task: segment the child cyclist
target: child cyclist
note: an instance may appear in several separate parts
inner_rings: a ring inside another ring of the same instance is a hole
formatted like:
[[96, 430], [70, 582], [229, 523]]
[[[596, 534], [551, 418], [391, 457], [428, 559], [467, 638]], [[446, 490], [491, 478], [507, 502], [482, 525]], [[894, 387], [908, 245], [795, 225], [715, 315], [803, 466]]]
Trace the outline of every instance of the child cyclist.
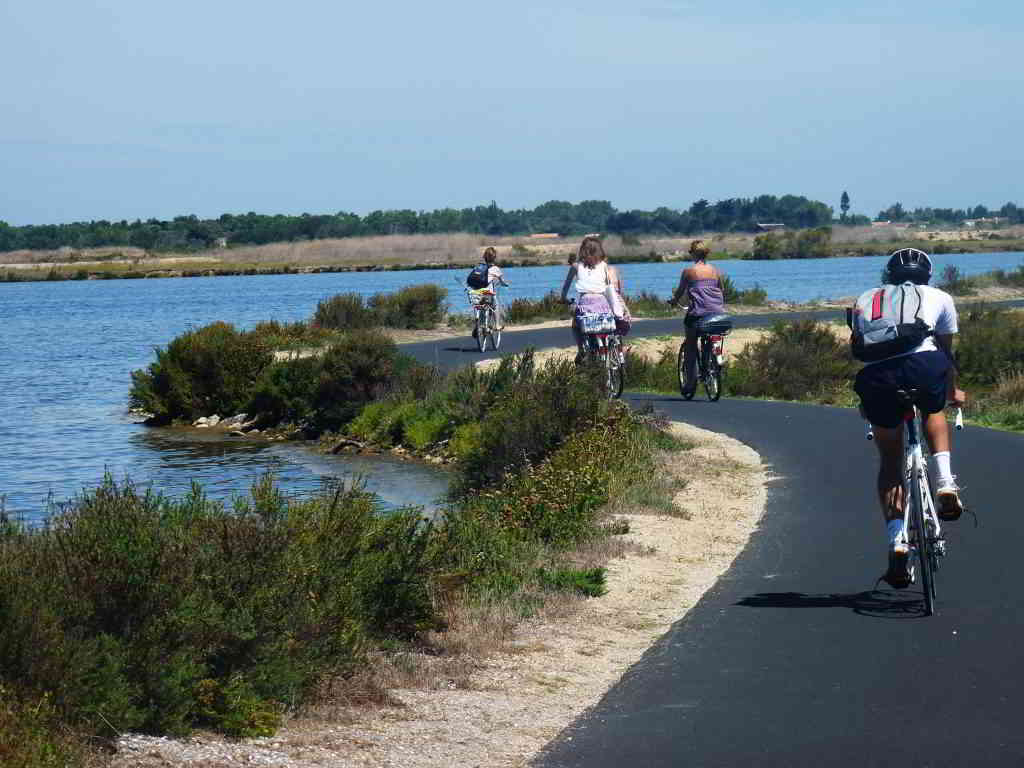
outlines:
[[492, 247], [487, 247], [483, 254], [483, 262], [474, 269], [467, 278], [467, 286], [474, 290], [488, 290], [492, 292], [496, 320], [499, 330], [504, 329], [504, 320], [502, 307], [498, 295], [498, 285], [510, 287], [504, 278], [503, 271], [495, 264], [496, 258], [496, 250]]
[[[861, 401], [862, 412], [872, 425], [880, 461], [877, 482], [878, 497], [886, 524], [890, 567], [883, 578], [894, 588], [901, 589], [911, 584], [910, 551], [904, 526], [903, 493], [904, 407], [896, 397], [896, 391], [915, 389], [919, 392], [916, 403], [924, 418], [924, 433], [931, 451], [932, 473], [936, 483], [937, 514], [942, 521], [958, 520], [964, 510], [951, 468], [949, 427], [943, 410], [947, 403], [963, 405], [967, 395], [956, 386], [956, 370], [952, 360], [952, 340], [958, 329], [958, 318], [952, 297], [942, 290], [929, 286], [932, 266], [927, 254], [917, 249], [905, 248], [893, 252], [883, 273], [883, 283], [894, 286], [903, 285], [917, 294], [913, 301], [920, 303], [917, 315], [927, 328], [928, 335], [909, 351], [867, 362], [857, 375], [853, 386]], [[864, 303], [865, 294], [858, 302], [858, 307]], [[883, 289], [872, 289], [875, 296]]]

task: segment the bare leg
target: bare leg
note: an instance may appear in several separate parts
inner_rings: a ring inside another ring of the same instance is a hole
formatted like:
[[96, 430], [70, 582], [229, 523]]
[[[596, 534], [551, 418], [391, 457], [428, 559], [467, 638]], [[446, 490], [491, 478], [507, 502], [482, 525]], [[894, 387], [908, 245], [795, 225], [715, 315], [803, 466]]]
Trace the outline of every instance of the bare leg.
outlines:
[[938, 452], [950, 450], [950, 433], [944, 410], [928, 415], [925, 420], [924, 430], [929, 447], [933, 454]]
[[684, 345], [685, 343], [684, 360], [684, 372], [687, 392], [695, 389], [697, 385], [697, 334], [687, 327]]
[[874, 441], [878, 449], [880, 462], [877, 483], [878, 496], [883, 515], [886, 521], [903, 519], [903, 425], [893, 428], [883, 427], [874, 425]]

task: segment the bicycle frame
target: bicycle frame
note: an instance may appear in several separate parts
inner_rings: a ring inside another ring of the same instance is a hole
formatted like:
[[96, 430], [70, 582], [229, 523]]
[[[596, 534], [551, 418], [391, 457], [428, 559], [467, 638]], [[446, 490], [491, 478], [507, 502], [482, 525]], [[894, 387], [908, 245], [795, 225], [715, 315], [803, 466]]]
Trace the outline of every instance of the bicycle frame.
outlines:
[[[903, 512], [903, 525], [914, 557], [919, 562], [926, 617], [934, 615], [937, 592], [934, 575], [939, 566], [939, 559], [946, 555], [946, 545], [932, 492], [926, 459], [922, 446], [923, 418], [917, 407], [911, 404], [904, 421], [906, 438], [904, 448], [902, 492]], [[963, 430], [962, 409], [958, 408], [955, 421], [956, 430]], [[869, 423], [867, 438], [873, 441], [874, 435], [873, 429]]]

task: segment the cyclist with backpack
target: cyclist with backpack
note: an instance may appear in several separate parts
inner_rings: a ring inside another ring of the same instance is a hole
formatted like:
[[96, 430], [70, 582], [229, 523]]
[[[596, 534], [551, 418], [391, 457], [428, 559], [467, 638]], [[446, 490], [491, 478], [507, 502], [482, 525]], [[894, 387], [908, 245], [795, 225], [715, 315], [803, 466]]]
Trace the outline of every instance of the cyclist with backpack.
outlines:
[[937, 514], [942, 521], [958, 520], [964, 509], [951, 467], [949, 427], [943, 410], [948, 403], [963, 405], [967, 395], [956, 386], [956, 367], [953, 361], [953, 336], [958, 332], [958, 319], [952, 296], [928, 284], [933, 269], [929, 257], [919, 249], [905, 248], [892, 253], [883, 274], [883, 285], [863, 293], [849, 313], [853, 357], [866, 363], [856, 376], [854, 389], [860, 398], [862, 413], [872, 425], [880, 460], [876, 489], [887, 527], [889, 570], [883, 578], [896, 589], [910, 585], [910, 552], [903, 520], [903, 422], [905, 410], [895, 392], [917, 390], [916, 403], [923, 416], [925, 435], [931, 451], [932, 475], [936, 480]]
[[489, 289], [493, 294], [495, 315], [499, 330], [504, 329], [504, 321], [502, 308], [499, 300], [497, 287], [499, 284], [506, 287], [511, 287], [504, 279], [503, 272], [495, 263], [496, 259], [496, 250], [492, 247], [487, 247], [483, 254], [483, 261], [470, 272], [466, 280], [466, 285], [473, 290], [480, 290]]

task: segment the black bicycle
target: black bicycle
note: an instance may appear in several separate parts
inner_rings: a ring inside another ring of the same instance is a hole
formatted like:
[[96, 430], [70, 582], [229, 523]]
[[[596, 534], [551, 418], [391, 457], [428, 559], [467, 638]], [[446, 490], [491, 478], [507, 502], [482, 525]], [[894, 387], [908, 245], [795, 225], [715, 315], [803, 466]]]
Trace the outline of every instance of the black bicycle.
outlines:
[[[718, 401], [722, 395], [724, 372], [724, 338], [731, 332], [733, 324], [731, 318], [723, 313], [701, 317], [695, 324], [696, 338], [698, 382], [702, 382], [709, 401], [714, 402]], [[685, 337], [679, 348], [677, 359], [677, 368], [680, 393], [685, 400], [692, 400], [696, 390], [696, 381], [691, 389], [687, 387], [686, 372], [686, 344]]]

